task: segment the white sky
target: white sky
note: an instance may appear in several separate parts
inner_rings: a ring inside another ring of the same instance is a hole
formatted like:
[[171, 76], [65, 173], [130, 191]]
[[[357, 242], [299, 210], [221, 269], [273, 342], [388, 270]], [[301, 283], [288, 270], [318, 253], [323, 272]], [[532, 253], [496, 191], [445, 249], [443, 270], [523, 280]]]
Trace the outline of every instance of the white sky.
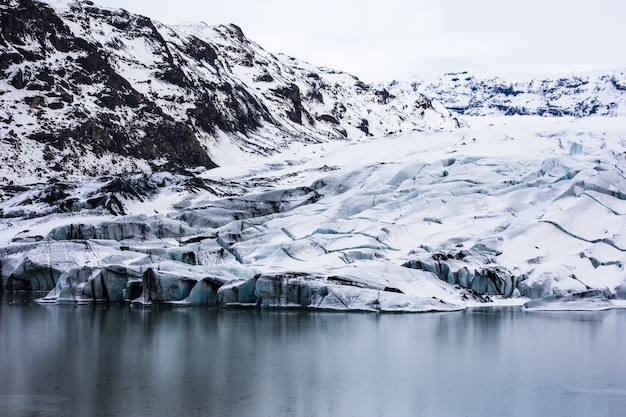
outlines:
[[492, 73], [519, 73], [550, 74], [577, 71], [626, 67], [626, 0], [415, 0], [324, 0], [308, 1], [286, 0], [225, 0], [217, 1], [195, 0], [94, 0], [100, 5], [121, 8], [150, 17], [164, 23], [198, 22], [203, 21], [209, 24], [234, 23], [241, 27], [245, 35], [272, 53], [281, 52], [309, 62], [349, 72], [368, 82], [381, 81], [467, 70]]

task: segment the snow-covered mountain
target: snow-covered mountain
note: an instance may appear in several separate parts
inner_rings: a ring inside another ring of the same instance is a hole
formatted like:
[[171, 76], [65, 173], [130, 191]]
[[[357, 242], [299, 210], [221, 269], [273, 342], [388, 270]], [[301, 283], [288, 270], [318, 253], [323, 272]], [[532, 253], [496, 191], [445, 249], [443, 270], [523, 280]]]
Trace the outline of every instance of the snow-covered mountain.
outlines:
[[0, 180], [20, 185], [87, 174], [100, 175], [179, 168], [212, 167], [245, 157], [247, 153], [268, 155], [296, 141], [312, 143], [336, 139], [352, 139], [395, 132], [454, 128], [455, 121], [443, 107], [436, 107], [422, 95], [412, 96], [408, 102], [395, 98], [384, 89], [367, 85], [349, 74], [315, 66], [286, 56], [270, 54], [244, 36], [240, 28], [233, 25], [211, 27], [204, 24], [169, 26], [124, 11], [98, 7], [89, 1], [55, 0], [9, 0], [0, 4], [2, 28], [0, 35]]
[[566, 116], [580, 117], [593, 116], [626, 116], [626, 70], [620, 70], [571, 74], [547, 77], [543, 76], [499, 76], [477, 75], [466, 72], [446, 74], [435, 78], [416, 78], [399, 82], [394, 81], [382, 86], [395, 95], [409, 97], [413, 94], [423, 94], [442, 103], [449, 109], [457, 113], [474, 116], [513, 115]]
[[[448, 75], [427, 85], [413, 80], [380, 87], [367, 86], [352, 76], [263, 51], [234, 26], [189, 25], [170, 27], [122, 11], [98, 8], [89, 2], [10, 0], [0, 4], [2, 24], [0, 35], [0, 135], [2, 180], [0, 198], [0, 290], [47, 290], [41, 302], [58, 303], [118, 302], [285, 307], [378, 311], [451, 311], [481, 304], [525, 304], [527, 309], [610, 309], [626, 301], [626, 115], [623, 108], [624, 72], [525, 83]], [[460, 125], [445, 107], [463, 112]], [[420, 88], [438, 100], [427, 99]]]

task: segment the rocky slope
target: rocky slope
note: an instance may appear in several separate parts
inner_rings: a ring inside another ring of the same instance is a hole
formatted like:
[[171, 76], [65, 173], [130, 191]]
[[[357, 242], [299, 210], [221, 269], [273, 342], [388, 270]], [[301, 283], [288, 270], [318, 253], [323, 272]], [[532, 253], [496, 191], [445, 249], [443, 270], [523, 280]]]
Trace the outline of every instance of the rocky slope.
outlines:
[[234, 25], [211, 27], [205, 25], [167, 26], [125, 11], [101, 8], [88, 1], [52, 0], [8, 0], [0, 4], [0, 166], [0, 181], [20, 185], [80, 175], [102, 175], [136, 171], [170, 170], [176, 168], [215, 167], [247, 154], [269, 154], [295, 141], [316, 142], [332, 139], [351, 139], [402, 131], [452, 128], [456, 124], [443, 107], [438, 108], [420, 94], [407, 101], [399, 100], [384, 89], [366, 85], [351, 75], [305, 63], [292, 58], [270, 54], [249, 39]]
[[473, 74], [467, 72], [451, 73], [432, 79], [417, 78], [399, 82], [395, 81], [383, 86], [395, 95], [409, 97], [413, 94], [424, 94], [442, 103], [453, 112], [471, 116], [518, 115], [563, 116], [583, 117], [590, 116], [626, 116], [626, 70], [613, 70], [615, 71], [594, 72], [547, 77], [541, 76], [493, 76]]

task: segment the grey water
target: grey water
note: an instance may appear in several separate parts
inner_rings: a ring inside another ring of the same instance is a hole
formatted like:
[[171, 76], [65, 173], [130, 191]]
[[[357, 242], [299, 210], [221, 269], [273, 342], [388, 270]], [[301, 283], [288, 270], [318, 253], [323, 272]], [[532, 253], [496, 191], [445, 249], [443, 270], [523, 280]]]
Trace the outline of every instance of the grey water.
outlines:
[[0, 306], [0, 416], [326, 416], [625, 416], [626, 408], [626, 310], [545, 313], [526, 312], [517, 307], [472, 309], [464, 312], [424, 314], [371, 314], [320, 312], [297, 310], [241, 310], [204, 308], [136, 308], [125, 305], [49, 306], [36, 304], [28, 294], [4, 294]]

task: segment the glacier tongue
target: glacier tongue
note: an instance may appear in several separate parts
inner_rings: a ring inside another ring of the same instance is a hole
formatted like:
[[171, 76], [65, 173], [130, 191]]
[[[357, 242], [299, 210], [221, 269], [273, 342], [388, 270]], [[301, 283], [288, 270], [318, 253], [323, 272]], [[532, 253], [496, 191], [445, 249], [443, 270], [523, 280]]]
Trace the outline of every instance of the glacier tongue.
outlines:
[[[95, 216], [93, 212], [3, 218], [1, 222], [3, 247], [0, 251], [3, 290], [48, 290], [43, 303], [125, 302], [307, 308], [368, 311], [451, 311], [483, 303], [526, 303], [526, 309], [592, 309], [613, 307], [612, 298], [626, 298], [624, 265], [626, 261], [624, 146], [624, 118], [550, 119], [530, 117], [468, 118], [472, 126], [449, 132], [407, 134], [351, 143], [297, 144], [281, 154], [241, 166], [225, 167], [194, 174], [200, 180], [232, 191], [228, 198], [201, 187], [180, 193], [180, 181], [167, 184], [135, 206], [128, 200], [126, 216]], [[157, 210], [150, 211], [150, 201], [161, 202]]]

